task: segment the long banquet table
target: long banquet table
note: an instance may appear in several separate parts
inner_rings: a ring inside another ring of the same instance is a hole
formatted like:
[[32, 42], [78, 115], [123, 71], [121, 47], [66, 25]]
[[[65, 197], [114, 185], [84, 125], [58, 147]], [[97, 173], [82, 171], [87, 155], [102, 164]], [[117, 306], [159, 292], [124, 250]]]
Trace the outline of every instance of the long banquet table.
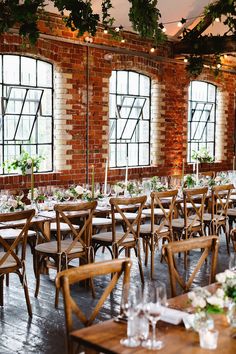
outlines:
[[[142, 347], [132, 348], [123, 347], [120, 343], [120, 339], [126, 337], [126, 333], [127, 327], [126, 323], [117, 322], [112, 319], [89, 327], [78, 330], [72, 332], [71, 336], [71, 340], [82, 345], [86, 348], [86, 353], [93, 352], [108, 354], [134, 354], [132, 353], [145, 354], [153, 352]], [[200, 348], [198, 333], [191, 330], [186, 330], [183, 324], [179, 325], [173, 325], [160, 321], [157, 324], [157, 334], [164, 342], [164, 348], [156, 352], [168, 354], [205, 354], [212, 351]], [[212, 352], [216, 354], [236, 354], [236, 329], [230, 328], [224, 315], [214, 315], [215, 325], [216, 328], [219, 332], [219, 336], [217, 349]], [[168, 300], [169, 307], [185, 310], [187, 303], [187, 295], [185, 294]], [[209, 290], [213, 290], [215, 285], [208, 286]]]

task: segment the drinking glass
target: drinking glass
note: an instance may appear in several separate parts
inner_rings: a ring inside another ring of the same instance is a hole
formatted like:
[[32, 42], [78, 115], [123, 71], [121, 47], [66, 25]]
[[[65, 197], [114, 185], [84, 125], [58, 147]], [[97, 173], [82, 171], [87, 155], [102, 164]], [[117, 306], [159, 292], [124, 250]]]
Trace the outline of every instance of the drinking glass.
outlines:
[[125, 287], [124, 290], [121, 304], [121, 308], [123, 315], [127, 316], [128, 320], [127, 327], [127, 338], [124, 338], [120, 340], [121, 344], [127, 347], [136, 347], [140, 345], [140, 341], [138, 338], [136, 329], [136, 325], [137, 323], [136, 318], [139, 313], [141, 309], [142, 299], [142, 293], [140, 288], [134, 289], [136, 290], [129, 291], [128, 287]]
[[142, 343], [142, 346], [148, 349], [157, 350], [163, 348], [164, 344], [161, 340], [156, 338], [156, 325], [161, 316], [163, 309], [162, 305], [166, 305], [166, 293], [165, 288], [163, 284], [155, 281], [150, 281], [145, 285], [144, 292], [144, 311], [146, 316], [151, 323], [152, 327], [152, 338], [147, 340]]
[[234, 272], [236, 272], [236, 254], [235, 252], [231, 252], [230, 254], [229, 261], [229, 269]]

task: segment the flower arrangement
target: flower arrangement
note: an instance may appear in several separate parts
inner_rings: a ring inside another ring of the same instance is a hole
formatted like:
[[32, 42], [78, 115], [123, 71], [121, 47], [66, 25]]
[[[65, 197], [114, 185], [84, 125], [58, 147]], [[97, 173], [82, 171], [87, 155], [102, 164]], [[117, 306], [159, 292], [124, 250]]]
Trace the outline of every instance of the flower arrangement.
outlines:
[[122, 182], [117, 182], [113, 187], [115, 194], [118, 195], [124, 192], [126, 188], [125, 184]]
[[[32, 202], [43, 202], [45, 200], [45, 196], [39, 192], [40, 191], [36, 188], [34, 188], [33, 193], [32, 195], [32, 190], [29, 190], [28, 193], [27, 198]], [[33, 199], [32, 197], [33, 194]]]
[[140, 188], [138, 184], [134, 182], [128, 182], [127, 187], [128, 188], [126, 188], [131, 197], [134, 195], [138, 195], [142, 190], [142, 188]]
[[208, 150], [204, 147], [203, 147], [199, 149], [201, 150], [195, 151], [194, 149], [192, 152], [192, 159], [200, 163], [211, 163], [215, 160], [214, 159], [210, 154]]
[[72, 198], [76, 199], [82, 197], [82, 196], [84, 192], [84, 188], [82, 186], [78, 185], [77, 186], [73, 185], [66, 191], [66, 193], [67, 195]]
[[189, 175], [184, 176], [184, 180], [183, 185], [184, 188], [194, 188], [196, 186], [197, 182], [195, 178], [195, 175], [193, 175], [189, 174]]
[[225, 294], [224, 290], [220, 288], [216, 290], [217, 291], [213, 294], [212, 294], [207, 290], [203, 288], [199, 287], [197, 287], [192, 291], [188, 293], [188, 298], [192, 306], [195, 310], [197, 312], [205, 312], [209, 314], [212, 314], [223, 313], [224, 303], [224, 298]]
[[225, 270], [225, 271], [216, 275], [216, 279], [221, 285], [226, 299], [230, 299], [231, 300], [236, 304], [236, 273], [230, 270]]
[[32, 169], [34, 172], [35, 170], [38, 171], [40, 166], [40, 164], [44, 159], [44, 157], [40, 155], [41, 156], [31, 156], [27, 151], [23, 150], [20, 156], [12, 161], [11, 162], [7, 161], [5, 162], [4, 166], [6, 166], [9, 173], [13, 168], [13, 170], [17, 170], [17, 169], [21, 171], [22, 175], [26, 175], [27, 172], [31, 173]]
[[167, 187], [161, 183], [159, 177], [157, 176], [153, 176], [151, 179], [151, 190], [155, 192], [167, 191]]
[[225, 173], [220, 173], [219, 175], [214, 178], [207, 176], [200, 178], [199, 183], [199, 185], [203, 187], [205, 186], [210, 188], [216, 185], [223, 185], [231, 183], [230, 179], [229, 179]]
[[5, 201], [2, 207], [5, 211], [13, 212], [18, 210], [18, 211], [26, 209], [25, 208], [25, 203], [22, 202], [22, 196], [14, 196], [16, 197], [12, 197]]

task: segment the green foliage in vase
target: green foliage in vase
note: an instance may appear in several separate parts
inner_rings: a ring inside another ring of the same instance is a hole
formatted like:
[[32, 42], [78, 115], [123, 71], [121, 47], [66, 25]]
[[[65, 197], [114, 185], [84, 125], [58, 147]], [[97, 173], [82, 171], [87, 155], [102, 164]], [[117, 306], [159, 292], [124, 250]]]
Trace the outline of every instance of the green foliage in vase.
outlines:
[[34, 171], [38, 171], [40, 166], [40, 164], [44, 159], [44, 157], [40, 155], [41, 156], [34, 156], [32, 157], [28, 152], [23, 150], [20, 156], [17, 158], [11, 161], [7, 161], [4, 163], [4, 167], [6, 167], [9, 173], [12, 169], [15, 170], [19, 169], [23, 175], [25, 175], [27, 171], [27, 170], [32, 169], [32, 164], [34, 168]]
[[195, 176], [188, 174], [190, 175], [186, 175], [184, 178], [184, 183], [183, 187], [186, 188], [194, 188], [196, 185], [196, 181], [194, 177]]

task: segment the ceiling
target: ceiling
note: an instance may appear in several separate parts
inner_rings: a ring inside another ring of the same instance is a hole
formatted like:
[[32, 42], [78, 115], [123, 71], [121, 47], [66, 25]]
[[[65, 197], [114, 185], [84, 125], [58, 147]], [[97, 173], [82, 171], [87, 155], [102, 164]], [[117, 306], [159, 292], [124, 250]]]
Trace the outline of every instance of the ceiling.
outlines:
[[[177, 24], [182, 18], [188, 19], [185, 26], [190, 28], [195, 26], [199, 20], [199, 16], [203, 13], [204, 7], [214, 0], [158, 0], [158, 7], [162, 15], [161, 22], [165, 25], [166, 29], [166, 33], [171, 39], [176, 39], [181, 31]], [[128, 14], [130, 6], [130, 2], [127, 0], [112, 0], [113, 8], [111, 11], [112, 16], [114, 16], [116, 20], [116, 25], [122, 25], [124, 28], [124, 30], [132, 31], [131, 25], [129, 21]], [[226, 33], [226, 27], [221, 23], [214, 22], [214, 24], [207, 29], [206, 33], [212, 33], [213, 35], [222, 34]], [[92, 0], [93, 8], [95, 13], [101, 13], [101, 6], [102, 0]], [[57, 12], [52, 3], [48, 0], [49, 4], [47, 10], [51, 12]]]

